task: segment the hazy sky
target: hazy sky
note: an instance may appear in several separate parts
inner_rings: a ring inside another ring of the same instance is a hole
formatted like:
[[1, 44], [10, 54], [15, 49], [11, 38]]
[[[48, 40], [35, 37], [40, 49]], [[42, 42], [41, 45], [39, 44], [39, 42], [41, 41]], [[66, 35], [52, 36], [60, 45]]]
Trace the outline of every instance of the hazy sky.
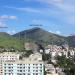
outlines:
[[33, 24], [37, 24], [42, 25], [44, 26], [38, 26], [41, 27], [47, 30], [48, 31], [62, 35], [66, 35], [75, 34], [75, 0], [0, 0], [0, 27], [9, 27], [7, 28], [0, 28], [0, 31], [4, 31], [9, 33], [11, 34], [27, 29], [31, 28], [32, 27], [29, 25]]

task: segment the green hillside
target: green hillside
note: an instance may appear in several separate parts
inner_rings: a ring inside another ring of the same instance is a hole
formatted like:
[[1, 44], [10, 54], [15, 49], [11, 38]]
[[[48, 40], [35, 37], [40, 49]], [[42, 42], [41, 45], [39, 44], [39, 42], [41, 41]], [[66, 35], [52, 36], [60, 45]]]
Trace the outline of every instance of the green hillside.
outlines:
[[20, 51], [24, 49], [24, 43], [27, 42], [35, 42], [46, 45], [50, 44], [61, 45], [68, 43], [70, 45], [68, 46], [75, 47], [75, 36], [71, 36], [65, 37], [55, 34], [51, 33], [40, 28], [33, 28], [31, 29], [22, 31], [22, 32], [17, 33], [13, 35], [10, 35], [6, 33], [2, 32], [0, 32], [0, 48], [10, 49], [13, 48], [16, 50], [19, 50]]
[[3, 48], [1, 47], [9, 49], [7, 48], [12, 48], [19, 49], [17, 50], [23, 49], [23, 45], [22, 42], [24, 41], [20, 40], [19, 39], [19, 38], [12, 37], [12, 36], [6, 33], [2, 32], [0, 34], [0, 47]]

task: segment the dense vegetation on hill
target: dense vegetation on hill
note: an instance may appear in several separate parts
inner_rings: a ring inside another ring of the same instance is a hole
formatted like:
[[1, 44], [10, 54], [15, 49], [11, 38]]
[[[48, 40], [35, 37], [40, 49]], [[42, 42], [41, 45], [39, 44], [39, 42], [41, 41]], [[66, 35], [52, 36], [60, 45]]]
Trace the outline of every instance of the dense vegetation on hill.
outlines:
[[26, 41], [30, 42], [34, 42], [32, 41], [37, 42], [39, 42], [37, 43], [48, 45], [46, 44], [51, 44], [62, 45], [67, 43], [70, 45], [68, 46], [75, 47], [75, 36], [71, 36], [65, 37], [52, 33], [51, 33], [40, 28], [36, 28], [38, 27], [30, 29], [29, 30], [25, 30], [21, 32], [17, 33], [13, 35], [10, 35], [6, 33], [2, 32], [0, 32], [0, 49], [1, 47], [8, 48], [13, 48], [21, 50], [24, 49], [24, 44]]
[[66, 40], [68, 41], [68, 43], [71, 47], [75, 47], [75, 35], [71, 36], [68, 36]]
[[17, 38], [13, 37], [10, 35], [6, 33], [2, 32], [0, 34], [0, 48], [6, 48], [4, 49], [14, 48], [20, 50], [22, 47], [23, 49], [22, 41]]

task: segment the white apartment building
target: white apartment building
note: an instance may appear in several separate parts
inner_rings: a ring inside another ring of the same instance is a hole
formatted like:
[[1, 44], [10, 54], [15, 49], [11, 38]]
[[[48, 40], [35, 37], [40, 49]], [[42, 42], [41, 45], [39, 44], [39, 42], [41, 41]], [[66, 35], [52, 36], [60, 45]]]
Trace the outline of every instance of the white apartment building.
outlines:
[[[15, 59], [15, 60], [12, 60], [12, 54], [10, 54], [8, 53], [7, 55], [4, 56], [8, 56], [8, 58], [7, 57], [5, 58], [3, 57], [5, 60], [2, 60], [2, 62], [1, 62], [1, 67], [0, 68], [1, 70], [0, 70], [0, 75], [44, 75], [44, 65], [42, 61], [42, 55], [38, 53], [32, 54], [28, 58], [24, 58], [23, 60], [19, 60], [18, 56], [16, 55], [13, 56], [14, 58], [13, 59]], [[10, 55], [11, 55], [11, 56]], [[9, 56], [10, 56], [10, 57]], [[8, 59], [8, 60], [7, 60]]]
[[10, 62], [4, 62], [3, 65], [3, 75], [44, 75], [44, 66], [42, 62], [32, 61], [26, 60], [28, 61], [24, 61]]
[[0, 75], [2, 75], [3, 72], [2, 67], [3, 69], [2, 64], [2, 63], [8, 61], [12, 62], [13, 60], [13, 62], [19, 60], [19, 54], [17, 54], [13, 52], [2, 52], [4, 53], [0, 53]]

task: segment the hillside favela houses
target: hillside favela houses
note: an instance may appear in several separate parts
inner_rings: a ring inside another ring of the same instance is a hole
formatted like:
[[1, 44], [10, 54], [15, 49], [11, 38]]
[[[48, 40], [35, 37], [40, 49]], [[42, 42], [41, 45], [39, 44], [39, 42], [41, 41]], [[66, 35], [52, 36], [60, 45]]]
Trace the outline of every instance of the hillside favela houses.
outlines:
[[[69, 46], [67, 45], [60, 46], [54, 45], [49, 45], [45, 47], [45, 54], [50, 54], [51, 56], [51, 58], [52, 62], [56, 62], [56, 59], [53, 59], [57, 56], [62, 56], [63, 55], [67, 58], [74, 58], [75, 54], [75, 49], [73, 48], [69, 48]], [[41, 48], [40, 50], [41, 54], [43, 51]]]

